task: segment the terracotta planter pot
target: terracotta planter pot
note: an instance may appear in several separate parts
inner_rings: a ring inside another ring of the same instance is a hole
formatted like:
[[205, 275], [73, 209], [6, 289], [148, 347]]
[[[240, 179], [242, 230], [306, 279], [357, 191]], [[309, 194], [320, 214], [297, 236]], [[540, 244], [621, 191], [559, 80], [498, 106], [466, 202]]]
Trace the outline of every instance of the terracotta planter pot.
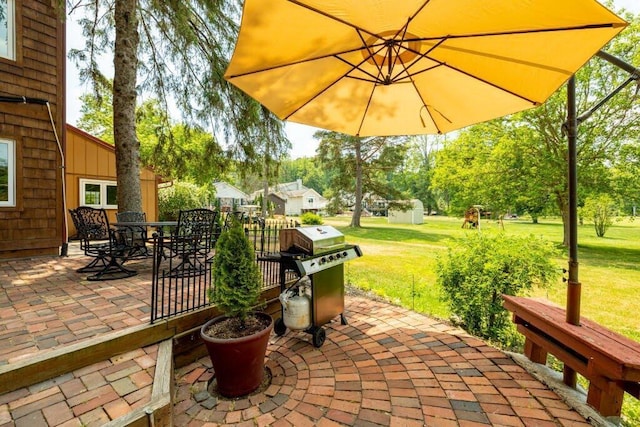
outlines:
[[236, 397], [248, 394], [258, 388], [263, 380], [264, 370], [264, 362], [269, 339], [273, 326], [273, 320], [269, 314], [258, 312], [253, 314], [261, 317], [268, 318], [270, 322], [268, 327], [258, 333], [248, 336], [235, 339], [225, 339], [213, 338], [203, 333], [209, 326], [226, 318], [225, 316], [219, 316], [205, 323], [201, 328], [201, 337], [207, 348], [215, 373], [218, 393], [228, 397]]

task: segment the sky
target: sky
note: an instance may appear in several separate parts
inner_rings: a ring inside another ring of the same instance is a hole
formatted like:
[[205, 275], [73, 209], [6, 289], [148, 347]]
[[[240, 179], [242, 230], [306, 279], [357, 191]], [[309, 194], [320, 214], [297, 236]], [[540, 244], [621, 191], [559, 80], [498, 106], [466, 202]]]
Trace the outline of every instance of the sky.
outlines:
[[[285, 129], [288, 137], [292, 144], [291, 158], [307, 157], [315, 155], [315, 151], [318, 145], [318, 141], [313, 138], [313, 134], [319, 129], [313, 127], [296, 123], [286, 122]], [[78, 98], [83, 94], [90, 91], [89, 86], [80, 84], [76, 67], [73, 63], [67, 60], [67, 123], [75, 125], [80, 116], [80, 111], [81, 103]], [[76, 36], [81, 33], [78, 27], [69, 21], [67, 28], [67, 49], [82, 48], [83, 38]], [[614, 0], [615, 9], [624, 8], [636, 14], [640, 14], [640, 0]], [[107, 70], [102, 70], [107, 74]]]

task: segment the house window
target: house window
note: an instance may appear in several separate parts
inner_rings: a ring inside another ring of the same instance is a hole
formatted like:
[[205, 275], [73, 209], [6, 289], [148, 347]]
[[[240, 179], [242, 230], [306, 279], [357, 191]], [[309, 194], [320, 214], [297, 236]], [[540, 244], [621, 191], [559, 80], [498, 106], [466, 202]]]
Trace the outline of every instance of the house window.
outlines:
[[15, 0], [0, 0], [0, 57], [15, 60]]
[[307, 202], [309, 205], [313, 205], [314, 201], [314, 198], [313, 197], [309, 197], [307, 201]]
[[15, 206], [15, 141], [0, 139], [0, 207], [9, 206]]
[[112, 181], [100, 181], [81, 179], [80, 182], [80, 205], [93, 207], [96, 208], [117, 209], [117, 183]]

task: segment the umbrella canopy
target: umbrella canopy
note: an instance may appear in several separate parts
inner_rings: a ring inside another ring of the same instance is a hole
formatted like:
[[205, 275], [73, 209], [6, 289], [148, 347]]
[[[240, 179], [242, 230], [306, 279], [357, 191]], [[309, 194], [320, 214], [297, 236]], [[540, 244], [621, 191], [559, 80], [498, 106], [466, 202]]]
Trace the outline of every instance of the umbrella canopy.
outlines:
[[442, 133], [540, 105], [605, 44], [626, 26], [626, 22], [593, 0], [246, 0], [237, 44], [225, 78], [261, 103], [282, 119], [358, 136]]

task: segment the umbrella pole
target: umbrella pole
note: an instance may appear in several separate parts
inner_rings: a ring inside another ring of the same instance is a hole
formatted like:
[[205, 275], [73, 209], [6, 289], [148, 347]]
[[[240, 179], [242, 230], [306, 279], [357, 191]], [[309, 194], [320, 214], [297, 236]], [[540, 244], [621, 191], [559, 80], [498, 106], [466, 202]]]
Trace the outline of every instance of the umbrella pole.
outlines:
[[[631, 82], [640, 81], [640, 69], [618, 58], [603, 51], [600, 51], [595, 55], [632, 74], [627, 80], [610, 94], [583, 115], [577, 118], [576, 106], [575, 75], [569, 79], [567, 85], [567, 119], [566, 126], [568, 138], [568, 181], [569, 203], [569, 242], [568, 281], [566, 311], [566, 321], [571, 324], [580, 325], [581, 284], [578, 279], [577, 208], [577, 126], [592, 115], [592, 114]], [[575, 388], [577, 381], [577, 376], [575, 371], [565, 365], [563, 375], [564, 383]]]
[[[577, 224], [577, 131], [577, 127], [575, 75], [568, 80], [567, 91], [567, 102], [568, 166], [569, 217], [569, 248], [567, 300], [566, 307], [566, 322], [575, 325], [579, 325], [580, 321], [581, 284], [578, 280], [578, 273]], [[563, 382], [575, 389], [577, 381], [577, 376], [574, 370], [565, 364], [563, 374]]]

